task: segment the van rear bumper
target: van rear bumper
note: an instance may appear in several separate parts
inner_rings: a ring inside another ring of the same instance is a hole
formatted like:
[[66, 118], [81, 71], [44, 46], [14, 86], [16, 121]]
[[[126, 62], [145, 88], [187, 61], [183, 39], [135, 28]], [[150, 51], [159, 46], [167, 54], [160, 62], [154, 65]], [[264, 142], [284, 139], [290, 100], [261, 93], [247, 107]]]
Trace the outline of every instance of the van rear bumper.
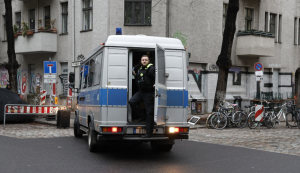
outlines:
[[139, 135], [97, 135], [97, 140], [101, 140], [99, 141], [106, 140], [124, 140], [141, 141], [147, 141], [162, 140], [179, 139], [188, 139], [188, 134], [173, 134], [171, 135], [154, 135], [150, 138], [143, 138]]

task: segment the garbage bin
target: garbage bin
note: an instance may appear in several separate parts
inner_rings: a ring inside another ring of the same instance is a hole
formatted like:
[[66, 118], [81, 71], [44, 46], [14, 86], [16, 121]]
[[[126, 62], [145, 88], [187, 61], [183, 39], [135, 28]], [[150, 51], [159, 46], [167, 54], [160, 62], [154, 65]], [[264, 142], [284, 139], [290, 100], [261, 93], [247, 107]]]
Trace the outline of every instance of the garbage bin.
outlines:
[[70, 127], [70, 113], [72, 112], [65, 110], [59, 110], [57, 116], [57, 128], [65, 128]]

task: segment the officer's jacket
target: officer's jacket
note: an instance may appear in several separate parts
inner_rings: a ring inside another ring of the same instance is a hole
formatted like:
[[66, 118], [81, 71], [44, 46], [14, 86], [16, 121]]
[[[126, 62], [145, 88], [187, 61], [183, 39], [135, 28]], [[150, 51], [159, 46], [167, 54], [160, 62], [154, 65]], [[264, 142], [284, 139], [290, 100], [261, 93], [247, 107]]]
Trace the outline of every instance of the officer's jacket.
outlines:
[[153, 86], [155, 83], [155, 67], [150, 63], [146, 66], [141, 66], [139, 70], [138, 69], [137, 78], [137, 83], [140, 89], [141, 90], [145, 92], [150, 92], [154, 91], [154, 87]]

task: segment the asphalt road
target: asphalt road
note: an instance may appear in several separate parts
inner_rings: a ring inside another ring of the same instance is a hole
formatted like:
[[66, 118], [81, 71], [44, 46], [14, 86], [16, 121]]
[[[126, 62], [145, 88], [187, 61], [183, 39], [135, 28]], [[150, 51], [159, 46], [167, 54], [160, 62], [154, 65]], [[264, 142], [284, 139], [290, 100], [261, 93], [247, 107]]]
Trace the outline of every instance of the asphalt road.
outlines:
[[70, 137], [39, 139], [19, 139], [0, 136], [0, 172], [7, 173], [13, 172], [28, 173], [54, 172], [57, 173], [62, 172], [66, 173], [71, 172], [86, 172], [90, 173], [97, 172], [211, 172], [226, 172], [230, 173], [237, 172], [271, 172], [275, 173], [290, 172], [300, 173], [300, 157], [242, 148], [225, 146], [205, 143], [186, 141], [177, 141], [171, 152], [152, 152], [149, 144], [145, 144], [130, 146], [110, 146], [104, 153], [89, 153], [87, 146], [87, 137], [80, 138]]

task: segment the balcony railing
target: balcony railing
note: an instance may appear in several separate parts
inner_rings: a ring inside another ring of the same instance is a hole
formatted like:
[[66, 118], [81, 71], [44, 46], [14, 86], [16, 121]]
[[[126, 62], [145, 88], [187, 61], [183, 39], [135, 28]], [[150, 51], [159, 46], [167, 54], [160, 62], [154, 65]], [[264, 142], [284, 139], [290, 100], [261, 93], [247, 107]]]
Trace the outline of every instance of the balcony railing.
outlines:
[[239, 31], [237, 35], [237, 43], [236, 52], [237, 56], [242, 57], [273, 57], [274, 55], [275, 47], [274, 40], [274, 34], [260, 31], [255, 31], [251, 30], [253, 31]]
[[16, 54], [27, 54], [46, 53], [53, 53], [57, 52], [57, 35], [56, 33], [46, 32], [36, 32], [32, 35], [27, 35], [26, 37], [20, 36], [16, 37], [15, 40], [15, 48]]

